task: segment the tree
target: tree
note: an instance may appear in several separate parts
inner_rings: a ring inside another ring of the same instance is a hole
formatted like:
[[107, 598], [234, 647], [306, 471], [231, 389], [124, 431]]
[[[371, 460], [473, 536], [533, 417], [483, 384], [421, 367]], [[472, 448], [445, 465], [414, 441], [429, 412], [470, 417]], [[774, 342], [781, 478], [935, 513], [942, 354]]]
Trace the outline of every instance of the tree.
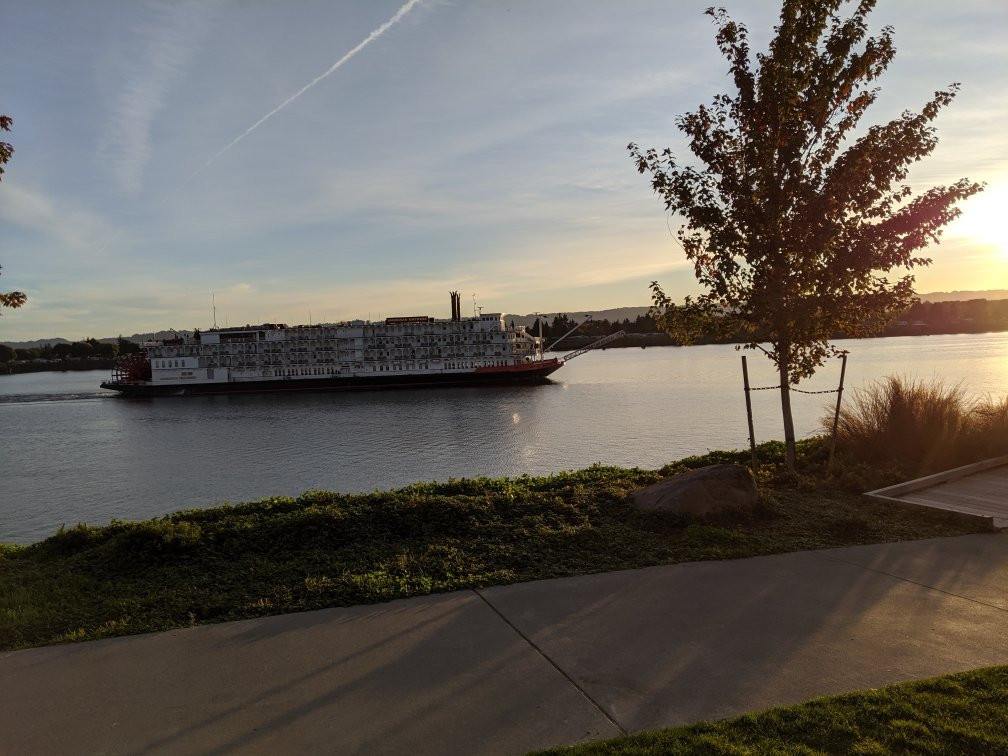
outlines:
[[126, 339], [120, 334], [117, 338], [117, 354], [129, 354], [141, 352], [140, 346], [136, 343], [130, 340]]
[[70, 344], [69, 349], [69, 356], [76, 359], [90, 359], [94, 357], [95, 351], [93, 345], [87, 341], [78, 341]]
[[102, 360], [114, 360], [118, 353], [118, 348], [115, 343], [97, 342], [93, 344], [95, 357]]
[[551, 338], [560, 338], [577, 324], [566, 313], [558, 313], [554, 318], [552, 323], [549, 327], [549, 333]]
[[[0, 292], [0, 308], [5, 307], [16, 308], [22, 306], [27, 299], [26, 295], [22, 292], [16, 291], [5, 293]], [[11, 144], [0, 140], [0, 180], [4, 171], [4, 167], [9, 161], [13, 154], [13, 148]], [[9, 116], [4, 115], [0, 115], [0, 130], [9, 131], [13, 121]]]
[[[677, 236], [706, 293], [677, 307], [653, 281], [653, 311], [663, 328], [685, 342], [714, 322], [743, 335], [744, 348], [761, 348], [778, 367], [788, 467], [795, 470], [795, 442], [789, 390], [837, 351], [828, 341], [838, 331], [854, 336], [873, 335], [914, 301], [912, 269], [932, 262], [917, 252], [939, 238], [942, 227], [960, 214], [955, 204], [983, 188], [965, 179], [915, 195], [904, 182], [911, 166], [932, 152], [938, 141], [932, 121], [953, 98], [958, 84], [937, 92], [918, 112], [907, 111], [887, 124], [870, 126], [859, 135], [854, 131], [880, 90], [873, 85], [895, 56], [891, 27], [883, 28], [879, 37], [867, 37], [866, 18], [875, 0], [861, 0], [847, 20], [837, 15], [845, 0], [785, 0], [769, 49], [751, 60], [746, 27], [731, 20], [723, 9], [707, 9], [716, 27], [716, 43], [728, 62], [735, 92], [716, 94], [711, 103], [676, 120], [700, 166], [678, 164], [670, 149], [643, 151], [631, 142], [628, 148], [640, 173], [650, 175], [653, 190], [664, 200], [666, 209], [683, 217]], [[884, 275], [896, 267], [905, 271], [893, 282]]]
[[[12, 156], [14, 151], [11, 144], [0, 140], [0, 180], [4, 171], [3, 166], [7, 164]], [[0, 130], [9, 131], [13, 121], [9, 116], [4, 115], [0, 115]]]

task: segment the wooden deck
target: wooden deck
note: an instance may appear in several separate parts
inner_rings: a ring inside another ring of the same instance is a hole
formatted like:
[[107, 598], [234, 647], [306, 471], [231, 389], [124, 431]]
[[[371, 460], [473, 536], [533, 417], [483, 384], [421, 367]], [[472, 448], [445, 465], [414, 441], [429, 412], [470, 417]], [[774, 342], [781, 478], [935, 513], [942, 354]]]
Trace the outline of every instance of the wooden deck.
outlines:
[[992, 518], [995, 527], [1008, 527], [1008, 455], [1007, 455], [869, 492], [872, 497]]

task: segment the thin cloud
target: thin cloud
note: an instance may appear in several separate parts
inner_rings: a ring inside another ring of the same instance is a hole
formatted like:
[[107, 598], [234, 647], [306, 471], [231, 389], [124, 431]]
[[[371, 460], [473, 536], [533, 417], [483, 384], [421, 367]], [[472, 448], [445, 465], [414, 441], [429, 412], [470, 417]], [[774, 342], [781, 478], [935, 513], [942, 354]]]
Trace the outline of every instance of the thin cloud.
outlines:
[[35, 192], [14, 183], [0, 184], [0, 219], [10, 224], [33, 232], [55, 244], [55, 249], [69, 251], [75, 254], [84, 251], [95, 253], [102, 251], [108, 244], [125, 240], [124, 233], [108, 223], [100, 217], [64, 202], [58, 202], [46, 194]]
[[141, 49], [118, 63], [124, 82], [114, 101], [107, 138], [100, 151], [111, 167], [115, 179], [121, 190], [134, 195], [142, 188], [144, 173], [152, 155], [151, 133], [154, 122], [165, 106], [166, 99], [173, 85], [190, 62], [202, 32], [207, 27], [204, 21], [206, 9], [199, 1], [176, 5], [154, 5], [151, 16], [136, 29], [133, 41]]
[[363, 49], [397, 23], [422, 0], [408, 0], [392, 17], [371, 32], [368, 36], [349, 51], [328, 69], [286, 99], [240, 134], [223, 148], [211, 157], [188, 178], [193, 178], [200, 173], [270, 118], [282, 110], [307, 91], [331, 75]]

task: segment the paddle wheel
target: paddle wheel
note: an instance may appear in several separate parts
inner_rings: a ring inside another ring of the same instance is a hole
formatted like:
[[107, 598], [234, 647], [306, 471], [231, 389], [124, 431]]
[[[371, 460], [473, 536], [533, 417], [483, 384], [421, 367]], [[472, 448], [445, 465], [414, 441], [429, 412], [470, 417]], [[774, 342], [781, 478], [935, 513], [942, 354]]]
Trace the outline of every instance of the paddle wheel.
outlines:
[[113, 366], [112, 378], [114, 383], [134, 383], [151, 381], [151, 365], [144, 353], [131, 353], [118, 356]]

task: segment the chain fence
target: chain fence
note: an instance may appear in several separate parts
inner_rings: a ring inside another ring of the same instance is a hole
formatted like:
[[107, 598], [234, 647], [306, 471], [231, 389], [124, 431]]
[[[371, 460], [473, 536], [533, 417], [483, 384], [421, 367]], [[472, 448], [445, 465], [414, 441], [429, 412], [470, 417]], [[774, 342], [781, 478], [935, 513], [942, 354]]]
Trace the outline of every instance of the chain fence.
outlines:
[[[835, 451], [836, 440], [847, 361], [847, 352], [845, 351], [839, 355], [842, 359], [839, 383], [838, 389], [818, 390], [805, 390], [791, 387], [790, 391], [801, 394], [814, 395], [837, 394], [836, 407], [834, 413], [827, 468], [831, 470]], [[743, 382], [744, 386], [752, 466], [752, 471], [756, 472], [758, 463], [756, 451], [755, 431], [753, 425], [753, 416], [750, 398], [750, 393], [754, 391], [777, 390], [782, 388], [781, 384], [761, 387], [750, 387], [749, 382], [746, 356], [742, 356]]]
[[[791, 391], [794, 392], [809, 395], [839, 393], [840, 389], [823, 390], [815, 391], [809, 391], [796, 388], [792, 388]], [[745, 390], [752, 391], [773, 390], [782, 388], [779, 384], [774, 386], [760, 387], [749, 387]]]

